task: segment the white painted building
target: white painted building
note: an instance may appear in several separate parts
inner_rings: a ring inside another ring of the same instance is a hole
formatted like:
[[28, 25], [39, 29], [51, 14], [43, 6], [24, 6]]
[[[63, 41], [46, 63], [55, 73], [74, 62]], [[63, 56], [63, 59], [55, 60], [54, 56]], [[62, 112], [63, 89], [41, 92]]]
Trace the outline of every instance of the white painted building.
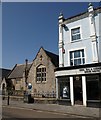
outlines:
[[56, 78], [56, 82], [57, 100], [60, 102], [73, 105], [78, 104], [86, 106], [92, 105], [92, 103], [95, 103], [95, 105], [99, 104], [99, 99], [100, 97], [99, 92], [101, 77], [101, 27], [99, 27], [100, 23], [101, 13], [101, 7], [99, 8], [94, 9], [92, 5], [93, 4], [89, 4], [88, 11], [84, 13], [65, 19], [62, 13], [58, 18], [59, 22], [59, 68], [57, 68], [55, 74]]

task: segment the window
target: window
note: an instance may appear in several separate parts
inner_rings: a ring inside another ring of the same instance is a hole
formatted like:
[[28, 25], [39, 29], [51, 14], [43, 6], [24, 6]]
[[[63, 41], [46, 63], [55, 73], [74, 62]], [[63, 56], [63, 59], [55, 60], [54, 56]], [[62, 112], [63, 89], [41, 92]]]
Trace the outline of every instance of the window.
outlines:
[[70, 53], [70, 64], [71, 66], [80, 65], [85, 63], [84, 50], [83, 48], [82, 50], [72, 51]]
[[69, 80], [65, 81], [60, 81], [59, 85], [60, 87], [60, 94], [59, 92], [60, 95], [58, 96], [62, 99], [70, 99], [70, 84]]
[[87, 100], [99, 100], [100, 97], [99, 92], [99, 76], [95, 75], [91, 75], [93, 76], [88, 76], [86, 77], [87, 81]]
[[40, 65], [36, 70], [36, 79], [37, 83], [39, 80], [41, 82], [46, 81], [46, 67], [42, 65]]
[[74, 41], [80, 39], [81, 39], [80, 31], [80, 27], [76, 28], [71, 30], [72, 41]]

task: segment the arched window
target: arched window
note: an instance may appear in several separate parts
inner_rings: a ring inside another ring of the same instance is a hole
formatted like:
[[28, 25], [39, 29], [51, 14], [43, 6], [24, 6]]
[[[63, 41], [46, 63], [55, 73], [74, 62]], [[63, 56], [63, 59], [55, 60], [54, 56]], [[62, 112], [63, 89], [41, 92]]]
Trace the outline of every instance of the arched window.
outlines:
[[43, 65], [41, 65], [37, 67], [36, 70], [36, 81], [39, 82], [37, 81], [41, 82], [46, 81], [46, 67]]

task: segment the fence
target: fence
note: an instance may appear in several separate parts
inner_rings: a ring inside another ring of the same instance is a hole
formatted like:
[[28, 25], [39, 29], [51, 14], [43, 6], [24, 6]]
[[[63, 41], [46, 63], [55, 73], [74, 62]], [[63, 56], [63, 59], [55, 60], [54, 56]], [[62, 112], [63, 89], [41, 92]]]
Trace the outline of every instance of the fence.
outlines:
[[55, 98], [56, 97], [56, 93], [54, 92], [47, 92], [45, 93], [39, 92], [32, 94], [34, 97], [39, 98]]
[[[53, 92], [36, 92], [32, 94], [33, 97], [40, 98], [56, 98], [56, 94], [53, 90]], [[24, 96], [24, 91], [22, 90], [13, 90], [15, 91], [10, 91], [10, 96]], [[6, 91], [2, 91], [2, 95], [8, 95], [8, 92]]]
[[[24, 95], [24, 91], [20, 90], [16, 90], [12, 91], [9, 91], [9, 95], [14, 96], [23, 96]], [[8, 95], [8, 91], [2, 90], [2, 95]]]

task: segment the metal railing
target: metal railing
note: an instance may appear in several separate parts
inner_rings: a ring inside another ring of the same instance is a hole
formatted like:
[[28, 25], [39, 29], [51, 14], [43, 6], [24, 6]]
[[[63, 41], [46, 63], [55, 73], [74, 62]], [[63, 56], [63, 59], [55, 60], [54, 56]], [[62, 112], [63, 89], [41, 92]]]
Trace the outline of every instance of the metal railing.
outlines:
[[45, 93], [39, 92], [35, 93], [32, 95], [37, 98], [55, 98], [56, 97], [56, 93], [52, 92], [47, 92]]
[[[32, 97], [41, 98], [56, 98], [56, 93], [54, 92], [36, 92], [30, 95], [34, 96]], [[15, 90], [10, 92], [10, 96], [24, 96], [24, 91], [22, 90]], [[7, 94], [8, 96], [8, 92], [6, 91], [2, 91], [2, 95], [6, 96]]]

